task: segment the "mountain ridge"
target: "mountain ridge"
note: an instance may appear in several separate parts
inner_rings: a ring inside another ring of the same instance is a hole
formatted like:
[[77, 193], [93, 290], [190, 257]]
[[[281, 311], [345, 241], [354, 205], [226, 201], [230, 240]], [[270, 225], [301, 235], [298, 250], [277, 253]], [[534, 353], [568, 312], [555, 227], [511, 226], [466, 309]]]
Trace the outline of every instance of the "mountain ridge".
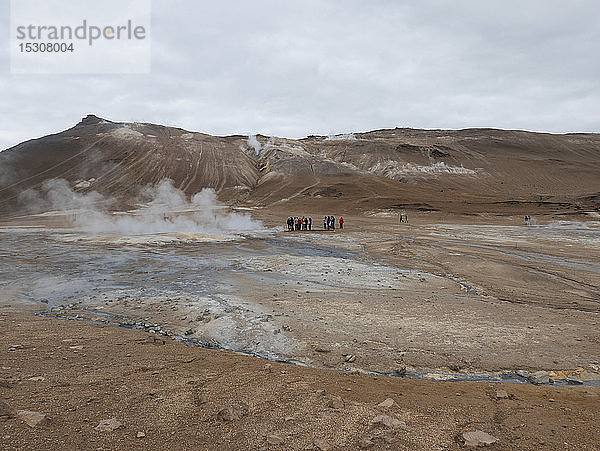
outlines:
[[[549, 213], [573, 213], [585, 209], [598, 200], [600, 185], [600, 134], [591, 133], [557, 134], [487, 128], [471, 128], [458, 130], [399, 128], [325, 136], [310, 135], [301, 139], [238, 135], [218, 136], [150, 123], [112, 121], [90, 114], [68, 130], [23, 142], [0, 153], [0, 209], [8, 213], [20, 210], [19, 192], [38, 187], [48, 178], [65, 178], [80, 191], [93, 190], [115, 197], [123, 205], [135, 204], [136, 188], [170, 177], [175, 186], [189, 195], [206, 187], [214, 188], [221, 199], [229, 204], [256, 207], [280, 206], [322, 208], [344, 201], [350, 210], [363, 211], [397, 209], [397, 205], [424, 204], [432, 211], [508, 213], [520, 213], [523, 208], [501, 207], [503, 202], [521, 201], [528, 209], [537, 202], [541, 211]], [[550, 208], [548, 202], [565, 205]]]

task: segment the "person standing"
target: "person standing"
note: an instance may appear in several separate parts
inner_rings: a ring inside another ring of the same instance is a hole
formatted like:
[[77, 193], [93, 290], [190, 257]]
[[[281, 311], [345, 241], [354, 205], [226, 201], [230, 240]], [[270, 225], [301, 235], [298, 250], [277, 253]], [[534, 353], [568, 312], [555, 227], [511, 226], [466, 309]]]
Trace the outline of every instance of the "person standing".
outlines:
[[323, 221], [323, 230], [326, 230], [327, 228], [327, 218], [328, 217], [324, 216]]
[[335, 230], [335, 217], [333, 216], [331, 216], [331, 224], [332, 230]]
[[339, 228], [342, 229], [343, 229], [344, 220], [343, 217], [340, 217], [339, 220]]
[[311, 231], [312, 229], [312, 219], [310, 216], [308, 219], [308, 230]]

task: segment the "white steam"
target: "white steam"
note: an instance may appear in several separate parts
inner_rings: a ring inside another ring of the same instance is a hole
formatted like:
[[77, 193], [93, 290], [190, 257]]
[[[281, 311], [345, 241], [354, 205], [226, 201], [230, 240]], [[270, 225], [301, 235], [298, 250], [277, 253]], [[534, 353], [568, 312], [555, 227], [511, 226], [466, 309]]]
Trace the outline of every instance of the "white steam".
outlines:
[[247, 143], [250, 148], [247, 148], [244, 144], [239, 148], [246, 153], [253, 150], [255, 157], [260, 157], [263, 153], [265, 151], [274, 145], [275, 141], [273, 137], [269, 138], [264, 145], [259, 142], [256, 135], [249, 135], [248, 138]]
[[356, 136], [352, 133], [347, 133], [349, 134], [330, 135], [325, 138], [325, 141], [345, 141], [347, 140], [352, 141], [357, 140]]
[[20, 203], [25, 203], [29, 210], [45, 211], [56, 210], [65, 212], [66, 218], [73, 222], [74, 227], [93, 233], [148, 234], [181, 232], [186, 233], [220, 233], [254, 231], [263, 229], [262, 223], [254, 220], [248, 215], [230, 211], [223, 205], [218, 202], [215, 191], [210, 188], [205, 188], [193, 195], [189, 202], [184, 192], [174, 187], [171, 180], [165, 179], [157, 184], [144, 187], [141, 191], [143, 202], [138, 209], [130, 212], [108, 212], [107, 207], [113, 202], [96, 192], [81, 194], [73, 191], [65, 179], [55, 179], [44, 182], [41, 190], [27, 190], [19, 196]]
[[250, 137], [249, 135], [247, 142], [250, 147], [254, 149], [256, 157], [257, 156], [259, 156], [261, 152], [262, 148], [262, 146], [255, 135], [251, 135]]
[[96, 209], [100, 203], [107, 200], [102, 195], [94, 191], [86, 194], [78, 193], [72, 190], [67, 180], [63, 179], [51, 179], [43, 182], [41, 186], [40, 190], [28, 189], [18, 194], [18, 202], [28, 211], [34, 213], [48, 211], [74, 210], [85, 209], [94, 206]]

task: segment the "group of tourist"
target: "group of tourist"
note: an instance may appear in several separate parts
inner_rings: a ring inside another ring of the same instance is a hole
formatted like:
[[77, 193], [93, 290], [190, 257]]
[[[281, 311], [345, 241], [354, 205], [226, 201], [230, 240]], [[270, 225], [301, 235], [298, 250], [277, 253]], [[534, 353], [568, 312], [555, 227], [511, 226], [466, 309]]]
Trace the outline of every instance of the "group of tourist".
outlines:
[[[290, 216], [287, 220], [287, 231], [311, 231], [313, 222], [311, 217], [294, 217]], [[335, 230], [336, 224], [336, 220], [334, 216], [325, 216], [323, 219], [323, 230]], [[343, 216], [338, 219], [339, 228], [343, 230], [344, 222]]]
[[[335, 226], [336, 222], [334, 216], [325, 216], [323, 219], [323, 229], [326, 230], [335, 230]], [[339, 220], [339, 228], [343, 230], [344, 221], [342, 217], [340, 217]]]
[[312, 217], [307, 217], [288, 217], [287, 222], [288, 231], [301, 230], [312, 230]]

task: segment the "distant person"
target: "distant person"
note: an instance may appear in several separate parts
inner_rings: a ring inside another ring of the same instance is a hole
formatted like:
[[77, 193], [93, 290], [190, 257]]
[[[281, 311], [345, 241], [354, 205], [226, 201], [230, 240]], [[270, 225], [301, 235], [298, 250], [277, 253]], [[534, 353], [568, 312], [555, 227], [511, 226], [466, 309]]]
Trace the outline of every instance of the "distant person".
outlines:
[[327, 218], [328, 217], [324, 216], [323, 221], [323, 230], [326, 230], [327, 228]]
[[339, 220], [339, 228], [342, 229], [343, 229], [344, 221], [343, 217], [340, 217]]
[[308, 230], [312, 230], [312, 219], [310, 216], [308, 219]]
[[332, 230], [335, 230], [335, 217], [333, 216], [331, 216], [331, 226]]

